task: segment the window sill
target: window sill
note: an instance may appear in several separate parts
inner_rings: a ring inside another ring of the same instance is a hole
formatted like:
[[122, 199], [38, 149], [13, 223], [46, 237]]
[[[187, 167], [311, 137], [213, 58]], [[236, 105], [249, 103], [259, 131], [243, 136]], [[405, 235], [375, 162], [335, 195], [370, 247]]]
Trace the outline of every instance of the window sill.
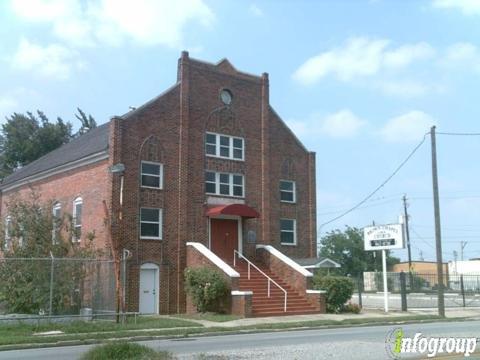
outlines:
[[140, 237], [141, 240], [162, 240], [162, 238], [160, 237]]
[[148, 189], [163, 190], [163, 187], [156, 187], [144, 186], [142, 185], [139, 187], [143, 188]]
[[296, 204], [296, 201], [292, 201], [280, 200], [281, 203], [292, 204]]
[[281, 243], [282, 246], [297, 246], [297, 244], [295, 243]]
[[246, 162], [245, 161], [244, 157], [243, 159], [232, 158], [228, 157], [224, 157], [213, 155], [205, 154], [206, 156], [207, 157], [215, 159], [226, 160], [242, 162]]
[[208, 196], [220, 197], [225, 198], [243, 199], [245, 199], [245, 196], [241, 196], [227, 195], [211, 193], [204, 193]]

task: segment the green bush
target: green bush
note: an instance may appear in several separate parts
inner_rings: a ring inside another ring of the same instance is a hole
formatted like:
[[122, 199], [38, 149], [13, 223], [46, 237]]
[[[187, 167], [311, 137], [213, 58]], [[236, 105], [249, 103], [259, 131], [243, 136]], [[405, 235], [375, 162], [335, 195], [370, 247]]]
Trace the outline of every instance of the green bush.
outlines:
[[350, 303], [350, 302], [346, 304], [343, 309], [343, 312], [349, 313], [358, 314], [361, 312], [361, 308], [358, 304], [352, 303]]
[[199, 312], [204, 313], [208, 311], [216, 312], [220, 312], [222, 301], [224, 301], [230, 290], [228, 285], [223, 275], [218, 271], [205, 267], [201, 268], [185, 268], [185, 282], [186, 292], [190, 295], [193, 302]]
[[107, 344], [94, 347], [81, 357], [82, 360], [170, 360], [175, 358], [170, 353], [166, 352], [158, 352], [146, 346], [135, 343], [118, 342]]
[[351, 279], [346, 277], [334, 276], [315, 276], [313, 282], [314, 280], [314, 287], [317, 289], [326, 291], [326, 304], [327, 312], [332, 313], [338, 313], [342, 311], [344, 307], [346, 302], [351, 298], [354, 289], [354, 285]]

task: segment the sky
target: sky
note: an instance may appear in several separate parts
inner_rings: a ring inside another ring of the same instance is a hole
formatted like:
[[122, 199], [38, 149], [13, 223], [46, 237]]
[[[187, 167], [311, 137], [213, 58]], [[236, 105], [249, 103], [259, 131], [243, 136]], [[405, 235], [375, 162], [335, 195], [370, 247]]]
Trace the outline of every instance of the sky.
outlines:
[[[144, 0], [13, 0], [0, 2], [0, 122], [14, 112], [42, 110], [52, 119], [59, 116], [79, 127], [74, 117], [77, 106], [94, 116], [99, 124], [128, 111], [130, 106], [139, 106], [175, 83], [177, 60], [182, 50], [188, 50], [192, 57], [215, 63], [226, 56], [237, 69], [256, 74], [269, 72], [271, 104], [305, 145], [317, 154], [317, 204], [319, 237], [348, 225], [361, 228], [371, 224], [395, 223], [403, 212], [402, 195], [407, 196], [413, 260], [435, 260], [435, 251], [430, 142], [429, 136], [396, 175], [358, 209], [335, 221], [331, 220], [357, 204], [387, 179], [421, 141], [433, 124], [439, 132], [479, 133], [480, 27], [480, 0], [415, 0], [258, 1], [192, 0], [178, 1]], [[452, 260], [456, 250], [460, 259], [460, 241], [466, 241], [464, 259], [480, 257], [480, 169], [479, 164], [480, 136], [437, 135], [440, 198], [444, 260]], [[406, 260], [406, 250], [395, 250], [394, 255]]]

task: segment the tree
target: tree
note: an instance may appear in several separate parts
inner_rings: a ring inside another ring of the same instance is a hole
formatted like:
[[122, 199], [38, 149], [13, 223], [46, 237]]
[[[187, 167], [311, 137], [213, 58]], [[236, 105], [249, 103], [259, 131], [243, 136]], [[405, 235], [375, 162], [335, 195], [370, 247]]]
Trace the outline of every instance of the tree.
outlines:
[[37, 111], [37, 116], [30, 112], [26, 114], [15, 113], [7, 118], [6, 123], [2, 125], [2, 141], [1, 152], [2, 169], [5, 174], [9, 174], [18, 168], [22, 167], [64, 144], [71, 140], [71, 124], [64, 122], [61, 118], [57, 118], [56, 123], [51, 123], [42, 111]]
[[17, 169], [22, 167], [68, 142], [73, 138], [80, 136], [86, 133], [97, 126], [94, 118], [89, 113], [88, 117], [85, 112], [77, 107], [78, 114], [74, 115], [81, 123], [80, 128], [76, 134], [72, 135], [72, 123], [63, 121], [59, 116], [55, 122], [50, 122], [47, 116], [42, 111], [37, 110], [36, 115], [29, 111], [25, 114], [17, 113], [13, 113], [2, 126], [0, 137], [0, 178], [7, 176]]
[[[329, 258], [339, 263], [341, 267], [338, 271], [343, 275], [350, 275], [357, 278], [363, 271], [370, 271], [381, 270], [381, 251], [365, 251], [364, 246], [363, 233], [361, 229], [346, 226], [345, 231], [335, 230], [328, 233], [321, 240], [321, 245], [320, 256]], [[391, 256], [389, 251], [387, 251], [387, 267], [391, 267], [394, 264], [399, 262], [399, 259]]]
[[81, 122], [81, 126], [76, 136], [80, 136], [93, 129], [97, 127], [96, 121], [95, 120], [90, 113], [88, 117], [80, 108], [76, 108], [79, 114], [75, 114], [75, 117]]
[[[50, 297], [51, 255], [55, 258], [90, 258], [99, 256], [103, 253], [93, 247], [94, 234], [87, 234], [82, 240], [82, 245], [71, 242], [73, 229], [71, 215], [65, 214], [60, 218], [54, 218], [52, 212], [52, 202], [40, 203], [38, 194], [33, 191], [27, 199], [16, 197], [7, 203], [8, 215], [7, 229], [0, 231], [1, 246], [8, 245], [4, 248], [3, 259], [0, 263], [0, 299], [4, 304], [8, 312], [18, 313], [37, 314], [48, 310], [50, 305]], [[52, 300], [52, 309], [54, 314], [78, 312], [82, 302], [82, 282], [89, 274], [84, 262], [80, 261], [59, 261], [54, 263], [54, 290]]]

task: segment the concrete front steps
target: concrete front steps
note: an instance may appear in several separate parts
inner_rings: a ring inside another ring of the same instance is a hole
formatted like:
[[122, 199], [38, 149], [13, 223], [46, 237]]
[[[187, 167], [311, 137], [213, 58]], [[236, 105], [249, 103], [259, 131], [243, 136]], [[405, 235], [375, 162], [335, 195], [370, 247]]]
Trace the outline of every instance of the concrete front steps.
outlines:
[[239, 284], [239, 290], [244, 291], [253, 291], [252, 302], [252, 313], [253, 317], [272, 316], [291, 315], [314, 314], [318, 312], [307, 300], [304, 296], [295, 291], [285, 280], [278, 277], [267, 268], [258, 264], [254, 264], [287, 291], [287, 312], [284, 311], [284, 292], [279, 289], [275, 284], [270, 283], [270, 298], [267, 291], [268, 282], [267, 278], [259, 272], [252, 266], [251, 268], [250, 279], [248, 279], [248, 270], [247, 263], [243, 260], [237, 260], [236, 265], [234, 268], [240, 275]]

